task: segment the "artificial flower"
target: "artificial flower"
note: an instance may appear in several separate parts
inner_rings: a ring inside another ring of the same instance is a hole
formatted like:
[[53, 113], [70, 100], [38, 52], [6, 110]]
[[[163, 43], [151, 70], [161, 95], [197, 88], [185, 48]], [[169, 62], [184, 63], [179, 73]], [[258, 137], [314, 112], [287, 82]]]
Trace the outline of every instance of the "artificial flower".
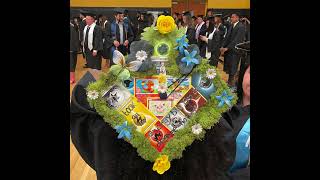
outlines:
[[199, 135], [202, 131], [202, 126], [200, 124], [196, 124], [192, 126], [192, 132], [197, 135]]
[[98, 98], [99, 97], [99, 93], [97, 91], [93, 90], [92, 91], [88, 91], [87, 95], [89, 99], [94, 100]]
[[197, 52], [198, 51], [194, 50], [190, 53], [186, 50], [184, 50], [185, 58], [184, 56], [181, 60], [181, 62], [186, 62], [188, 67], [189, 65], [194, 64], [199, 64], [199, 60], [196, 58], [195, 57], [197, 53]]
[[120, 139], [126, 137], [124, 138], [131, 139], [131, 128], [132, 127], [128, 126], [128, 122], [126, 121], [120, 126], [115, 126], [116, 132], [119, 133], [118, 137], [116, 138]]
[[153, 69], [153, 64], [151, 60], [151, 56], [152, 56], [154, 51], [154, 47], [148, 42], [144, 40], [139, 40], [141, 41], [133, 41], [130, 46], [130, 53], [126, 58], [126, 62], [129, 63], [133, 61], [142, 61], [142, 63], [139, 69], [137, 70], [140, 72], [144, 72], [150, 70], [152, 67]]
[[166, 81], [166, 75], [162, 73], [160, 73], [158, 77], [158, 80], [160, 84], [167, 82]]
[[137, 52], [136, 55], [137, 60], [141, 61], [145, 61], [146, 60], [148, 56], [146, 52], [142, 50], [141, 50]]
[[169, 169], [171, 165], [167, 155], [162, 155], [156, 159], [153, 166], [153, 171], [157, 171], [158, 174], [162, 174]]
[[233, 96], [229, 96], [226, 91], [227, 90], [224, 90], [221, 96], [216, 96], [216, 98], [219, 102], [218, 107], [222, 107], [225, 103], [230, 107], [231, 107], [231, 101], [233, 98]]
[[208, 69], [206, 73], [208, 79], [214, 79], [216, 76], [216, 70], [214, 69]]
[[187, 41], [187, 37], [188, 36], [184, 35], [182, 37], [177, 39], [176, 41], [178, 44], [178, 45], [175, 49], [179, 50], [180, 54], [183, 54], [184, 53], [184, 49], [188, 47], [189, 45]]
[[167, 90], [167, 86], [163, 84], [159, 84], [158, 88], [158, 92], [161, 93], [165, 93]]
[[158, 17], [157, 22], [157, 27], [158, 31], [162, 34], [166, 34], [172, 32], [176, 27], [175, 21], [174, 21], [173, 17], [169, 16], [166, 16], [162, 15]]

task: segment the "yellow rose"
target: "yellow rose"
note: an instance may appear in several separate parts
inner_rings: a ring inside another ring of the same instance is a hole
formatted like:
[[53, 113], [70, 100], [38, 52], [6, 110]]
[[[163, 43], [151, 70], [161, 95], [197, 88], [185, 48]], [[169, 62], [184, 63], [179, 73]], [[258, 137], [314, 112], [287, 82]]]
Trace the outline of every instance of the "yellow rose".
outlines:
[[160, 75], [159, 73], [158, 80], [160, 84], [167, 82], [166, 81], [166, 75], [162, 73]]
[[153, 171], [157, 171], [158, 174], [162, 174], [169, 169], [171, 165], [170, 166], [170, 161], [168, 161], [168, 156], [166, 155], [161, 155], [161, 156], [157, 158], [153, 166]]
[[157, 20], [157, 28], [158, 30], [161, 34], [165, 34], [169, 33], [175, 29], [176, 27], [176, 26], [175, 22], [173, 18], [174, 17], [168, 16], [161, 15]]

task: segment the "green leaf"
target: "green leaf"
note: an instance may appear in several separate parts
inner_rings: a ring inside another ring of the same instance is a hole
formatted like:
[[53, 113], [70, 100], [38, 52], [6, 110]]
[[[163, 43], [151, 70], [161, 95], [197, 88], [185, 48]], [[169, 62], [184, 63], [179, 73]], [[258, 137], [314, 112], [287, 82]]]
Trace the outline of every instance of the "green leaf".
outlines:
[[123, 71], [118, 75], [118, 79], [122, 81], [126, 80], [130, 78], [130, 73], [127, 69], [123, 69]]
[[114, 75], [118, 75], [121, 70], [122, 70], [122, 66], [120, 65], [112, 65], [110, 68], [110, 72]]

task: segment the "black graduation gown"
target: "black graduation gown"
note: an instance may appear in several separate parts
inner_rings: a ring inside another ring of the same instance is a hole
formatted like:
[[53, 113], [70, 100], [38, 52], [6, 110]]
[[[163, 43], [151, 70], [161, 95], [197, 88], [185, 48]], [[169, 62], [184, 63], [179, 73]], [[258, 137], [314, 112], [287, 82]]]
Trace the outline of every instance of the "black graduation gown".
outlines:
[[[197, 39], [199, 49], [200, 51], [200, 56], [204, 58], [205, 58], [206, 53], [206, 49], [207, 45], [205, 41], [203, 41], [200, 39], [200, 35], [205, 36], [207, 31], [207, 28], [205, 23], [201, 26], [200, 30], [198, 40]], [[196, 28], [195, 30], [195, 36], [196, 34]]]
[[80, 42], [84, 41], [83, 40], [83, 31], [86, 25], [86, 21], [85, 20], [81, 20], [79, 23], [79, 27], [80, 37]]
[[[238, 170], [233, 174], [228, 173], [228, 169], [232, 165], [235, 154], [235, 139], [239, 130], [249, 115], [249, 111], [250, 107], [243, 108], [236, 106], [223, 116], [218, 124], [212, 129], [207, 131], [205, 138], [201, 141], [197, 140], [183, 152], [183, 158], [171, 161], [171, 168], [162, 175], [158, 175], [155, 171], [152, 170], [153, 163], [144, 160], [137, 154], [136, 149], [122, 139], [117, 139], [117, 134], [115, 130], [105, 123], [103, 119], [87, 104], [85, 87], [90, 83], [94, 81], [93, 77], [88, 71], [74, 88], [70, 108], [70, 116], [71, 138], [73, 143], [82, 157], [96, 172], [98, 180], [125, 180], [129, 179], [136, 180], [175, 180], [179, 179], [186, 180], [229, 180], [231, 179], [244, 180], [249, 178], [237, 178]], [[248, 175], [250, 168], [241, 171], [240, 175]]]
[[[115, 23], [115, 21], [111, 22], [116, 24], [116, 35], [114, 38], [111, 31], [111, 25], [112, 27], [111, 23], [110, 26], [106, 28], [106, 41], [109, 41], [110, 44], [111, 42], [113, 47], [113, 43], [115, 39], [116, 40], [120, 42], [120, 35], [119, 28], [118, 24]], [[127, 33], [124, 27], [123, 39], [123, 43], [126, 40], [128, 40], [130, 44], [134, 39], [134, 36], [131, 28], [128, 24], [128, 28]], [[120, 48], [122, 49], [118, 49], [122, 54], [126, 55], [128, 53], [129, 49], [130, 48]], [[112, 54], [111, 55], [112, 57]]]
[[224, 37], [223, 37], [226, 31], [226, 30], [225, 26], [221, 24], [218, 28], [214, 33], [212, 39], [209, 39], [208, 42], [208, 51], [211, 52], [211, 56], [209, 60], [210, 60], [210, 64], [216, 66], [218, 65], [220, 54], [220, 49], [222, 45]]
[[76, 67], [77, 61], [77, 54], [80, 48], [79, 38], [79, 34], [76, 28], [70, 24], [70, 72], [74, 72]]
[[[94, 28], [93, 35], [93, 43], [92, 41], [93, 48], [92, 50], [88, 49], [85, 44], [84, 46], [84, 50], [85, 56], [87, 62], [87, 66], [90, 68], [94, 69], [101, 70], [101, 66], [103, 45], [103, 34], [102, 29], [100, 26], [96, 25]], [[97, 50], [97, 55], [95, 56], [92, 55], [93, 51], [93, 50]]]
[[243, 42], [244, 42], [245, 34], [245, 29], [244, 25], [240, 22], [239, 21], [235, 27], [231, 26], [228, 30], [228, 32], [225, 38], [223, 45], [223, 47], [228, 48], [228, 51], [225, 52], [224, 65], [224, 70], [227, 74], [231, 75], [235, 75], [237, 71], [240, 59], [240, 54], [236, 51], [235, 46], [240, 43]]
[[145, 28], [149, 26], [149, 23], [146, 21], [139, 20], [137, 26], [137, 31], [135, 35], [135, 41], [139, 41], [141, 38], [141, 33], [145, 32], [143, 31], [144, 29]]
[[188, 40], [188, 44], [191, 44], [189, 45], [193, 44], [197, 44], [197, 40], [195, 38], [195, 29], [192, 27], [188, 27], [186, 33], [186, 35]]
[[103, 58], [108, 59], [110, 59], [111, 55], [110, 56], [110, 52], [111, 54], [110, 49], [113, 44], [114, 43], [109, 40], [108, 39], [107, 33], [106, 31], [109, 27], [110, 29], [110, 22], [106, 22], [103, 29], [102, 28], [103, 32], [103, 36], [104, 40], [103, 45], [103, 50], [102, 54]]

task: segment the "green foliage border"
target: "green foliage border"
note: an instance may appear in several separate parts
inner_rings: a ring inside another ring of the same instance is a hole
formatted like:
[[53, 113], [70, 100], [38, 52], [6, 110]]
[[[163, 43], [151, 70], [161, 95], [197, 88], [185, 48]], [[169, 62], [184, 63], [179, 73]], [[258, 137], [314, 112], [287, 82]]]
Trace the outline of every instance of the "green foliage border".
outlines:
[[[236, 94], [232, 93], [225, 82], [221, 78], [217, 70], [217, 74], [213, 81], [216, 91], [211, 94], [210, 98], [204, 106], [200, 108], [198, 112], [191, 117], [185, 127], [176, 132], [171, 140], [167, 142], [166, 146], [163, 148], [162, 152], [158, 152], [150, 143], [150, 141], [146, 138], [144, 134], [134, 130], [135, 129], [133, 125], [129, 124], [133, 130], [131, 133], [132, 135], [130, 142], [132, 146], [136, 148], [139, 155], [146, 160], [153, 162], [161, 155], [168, 155], [170, 161], [174, 159], [178, 159], [182, 157], [182, 154], [186, 147], [192, 144], [195, 139], [202, 140], [206, 131], [210, 129], [219, 121], [221, 114], [229, 109], [229, 108], [225, 103], [223, 107], [219, 108], [217, 106], [219, 102], [216, 100], [216, 96], [220, 96], [225, 89], [228, 94], [233, 96], [232, 105], [236, 104], [237, 98]], [[122, 82], [117, 81], [117, 77], [109, 72], [107, 73], [102, 73], [98, 81], [88, 84], [87, 91], [95, 90], [99, 92], [99, 97], [94, 100], [88, 98], [89, 104], [96, 109], [96, 110], [110, 126], [114, 128], [118, 125], [122, 125], [127, 120], [124, 115], [120, 114], [117, 110], [108, 107], [105, 100], [102, 97], [102, 93], [113, 85], [118, 84]], [[201, 64], [195, 67], [193, 73], [198, 73], [205, 75], [208, 68], [215, 68], [209, 65], [207, 59], [203, 59]], [[150, 76], [155, 74], [155, 70], [151, 70], [147, 72], [136, 72], [130, 74], [136, 78]], [[202, 126], [203, 130], [199, 135], [192, 134], [192, 126], [199, 123]], [[179, 68], [170, 68], [170, 75], [176, 76], [180, 76]]]

